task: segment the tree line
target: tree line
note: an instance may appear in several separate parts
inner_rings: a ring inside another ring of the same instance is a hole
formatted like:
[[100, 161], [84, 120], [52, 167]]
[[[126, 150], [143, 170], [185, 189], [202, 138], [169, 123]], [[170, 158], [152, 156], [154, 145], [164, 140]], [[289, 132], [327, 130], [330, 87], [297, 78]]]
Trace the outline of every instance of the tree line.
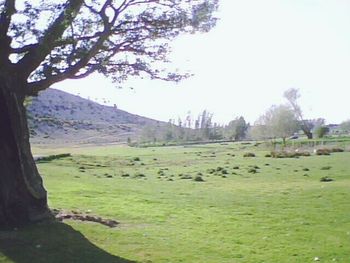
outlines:
[[179, 143], [184, 142], [207, 141], [234, 140], [242, 140], [246, 138], [250, 125], [250, 124], [245, 121], [244, 117], [238, 117], [231, 121], [226, 126], [212, 121], [213, 113], [203, 109], [203, 112], [194, 119], [189, 112], [185, 118], [178, 118], [178, 120], [170, 119], [166, 125], [150, 126], [146, 126], [142, 131], [139, 141], [142, 143], [151, 142], [155, 143], [160, 142], [174, 142]]
[[[243, 116], [237, 117], [225, 125], [213, 122], [213, 113], [205, 110], [194, 119], [189, 112], [185, 119], [178, 118], [177, 122], [173, 119], [169, 120], [168, 125], [146, 126], [143, 130], [138, 142], [145, 143], [167, 143], [171, 142], [178, 143], [184, 142], [217, 141], [264, 140], [272, 140], [281, 139], [285, 146], [287, 139], [295, 139], [301, 136], [304, 136], [309, 139], [315, 138], [322, 138], [332, 131], [325, 122], [325, 118], [309, 119], [305, 119], [298, 101], [300, 94], [298, 89], [291, 88], [284, 92], [284, 97], [288, 103], [277, 105], [273, 105], [264, 113], [251, 125], [247, 122]], [[350, 119], [340, 124], [334, 132], [336, 134], [346, 134], [350, 132]]]

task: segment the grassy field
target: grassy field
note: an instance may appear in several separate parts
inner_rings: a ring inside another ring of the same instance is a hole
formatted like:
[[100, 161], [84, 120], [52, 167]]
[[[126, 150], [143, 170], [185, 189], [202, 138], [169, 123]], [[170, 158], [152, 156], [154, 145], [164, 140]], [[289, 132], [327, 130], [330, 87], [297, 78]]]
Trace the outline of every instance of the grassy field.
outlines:
[[[266, 150], [253, 145], [231, 143], [225, 144], [198, 145], [185, 147], [136, 148], [116, 146], [42, 150], [36, 147], [32, 150], [37, 154], [71, 152], [71, 157], [38, 164], [48, 192], [50, 207], [67, 211], [75, 211], [117, 220], [120, 224], [115, 229], [96, 223], [67, 220], [62, 223], [43, 224], [16, 230], [0, 232], [0, 262], [206, 262], [220, 263], [231, 262], [350, 262], [350, 152], [334, 153], [329, 156], [317, 156], [283, 159], [265, 158]], [[253, 152], [257, 157], [242, 157], [247, 152]], [[330, 182], [320, 182], [323, 177], [334, 179]]]

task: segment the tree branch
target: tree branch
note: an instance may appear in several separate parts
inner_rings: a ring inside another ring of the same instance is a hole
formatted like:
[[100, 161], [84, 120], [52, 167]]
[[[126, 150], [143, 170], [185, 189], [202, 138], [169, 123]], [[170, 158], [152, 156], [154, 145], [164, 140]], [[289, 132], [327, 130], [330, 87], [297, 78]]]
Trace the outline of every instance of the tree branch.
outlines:
[[15, 4], [15, 0], [6, 0], [5, 4], [4, 5], [4, 11], [1, 13], [0, 18], [0, 36], [1, 38], [7, 35], [8, 30], [11, 22], [12, 15], [16, 13]]
[[[15, 0], [6, 0], [5, 4], [4, 5], [4, 9], [0, 16], [0, 60], [1, 64], [9, 64], [10, 62], [8, 56], [9, 58], [11, 48], [10, 46], [12, 39], [7, 35], [10, 25], [12, 16], [16, 13], [15, 4]], [[2, 66], [4, 65], [0, 65], [0, 69]]]
[[29, 96], [36, 96], [39, 92], [48, 88], [52, 85], [58, 82], [62, 81], [66, 79], [79, 79], [84, 78], [88, 76], [97, 70], [100, 66], [101, 65], [96, 64], [92, 64], [87, 66], [89, 67], [83, 73], [79, 73], [79, 68], [77, 72], [76, 69], [71, 69], [61, 73], [54, 75], [51, 76], [45, 79], [34, 82], [28, 83], [26, 91], [26, 95]]
[[85, 0], [70, 0], [67, 5], [67, 6], [53, 23], [47, 30], [45, 34], [34, 49], [31, 49], [18, 63], [18, 67], [27, 77], [32, 72], [43, 62], [46, 57], [52, 50], [55, 46], [57, 41], [61, 38], [63, 34], [73, 21], [77, 15], [84, 1]]

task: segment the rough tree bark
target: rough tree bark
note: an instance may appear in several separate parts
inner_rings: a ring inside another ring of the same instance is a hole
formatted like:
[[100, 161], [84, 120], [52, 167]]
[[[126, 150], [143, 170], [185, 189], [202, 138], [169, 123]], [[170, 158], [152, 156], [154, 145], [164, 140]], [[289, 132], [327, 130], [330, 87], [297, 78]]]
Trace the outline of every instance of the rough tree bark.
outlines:
[[31, 152], [29, 138], [29, 132], [27, 124], [25, 108], [23, 105], [24, 97], [19, 90], [21, 90], [19, 80], [7, 76], [0, 72], [0, 226], [13, 226], [20, 225], [51, 217], [47, 204], [47, 196], [46, 191], [43, 186], [42, 179], [39, 174]]

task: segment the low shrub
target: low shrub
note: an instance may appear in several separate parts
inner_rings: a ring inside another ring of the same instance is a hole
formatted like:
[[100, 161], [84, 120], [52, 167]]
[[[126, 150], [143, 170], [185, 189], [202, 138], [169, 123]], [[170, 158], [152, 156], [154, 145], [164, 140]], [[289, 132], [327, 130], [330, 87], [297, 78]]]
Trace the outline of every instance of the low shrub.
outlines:
[[321, 177], [320, 180], [322, 182], [330, 182], [335, 180], [327, 176], [323, 176], [325, 177]]
[[196, 176], [194, 179], [194, 181], [199, 182], [204, 182], [204, 179], [200, 176]]
[[257, 156], [253, 153], [249, 152], [247, 153], [246, 153], [242, 156], [245, 157], [255, 157]]
[[338, 152], [344, 152], [344, 149], [336, 147], [332, 148], [331, 150], [333, 153]]
[[192, 176], [184, 174], [185, 175], [181, 175], [180, 178], [181, 179], [192, 179]]
[[256, 170], [260, 169], [260, 167], [256, 165], [252, 165], [249, 167], [256, 169]]
[[159, 176], [164, 176], [165, 174], [163, 170], [160, 170], [157, 172]]
[[147, 177], [142, 173], [137, 173], [132, 177], [136, 178], [140, 178]]
[[47, 162], [58, 159], [69, 157], [71, 157], [71, 154], [69, 153], [64, 153], [62, 154], [52, 155], [40, 157], [36, 158], [36, 161], [39, 162]]
[[331, 150], [327, 148], [323, 148], [319, 149], [316, 149], [315, 152], [316, 155], [329, 155], [331, 154]]
[[206, 171], [210, 174], [216, 173], [215, 172], [216, 170], [212, 168], [211, 168]]
[[228, 174], [228, 171], [226, 169], [222, 169], [221, 172], [223, 174]]
[[304, 151], [303, 152], [297, 151], [272, 151], [271, 153], [271, 157], [276, 158], [298, 158], [302, 156], [308, 157], [306, 156], [311, 156], [310, 152]]
[[253, 174], [257, 173], [257, 170], [254, 168], [250, 168], [249, 170], [248, 168], [248, 173], [253, 173]]

